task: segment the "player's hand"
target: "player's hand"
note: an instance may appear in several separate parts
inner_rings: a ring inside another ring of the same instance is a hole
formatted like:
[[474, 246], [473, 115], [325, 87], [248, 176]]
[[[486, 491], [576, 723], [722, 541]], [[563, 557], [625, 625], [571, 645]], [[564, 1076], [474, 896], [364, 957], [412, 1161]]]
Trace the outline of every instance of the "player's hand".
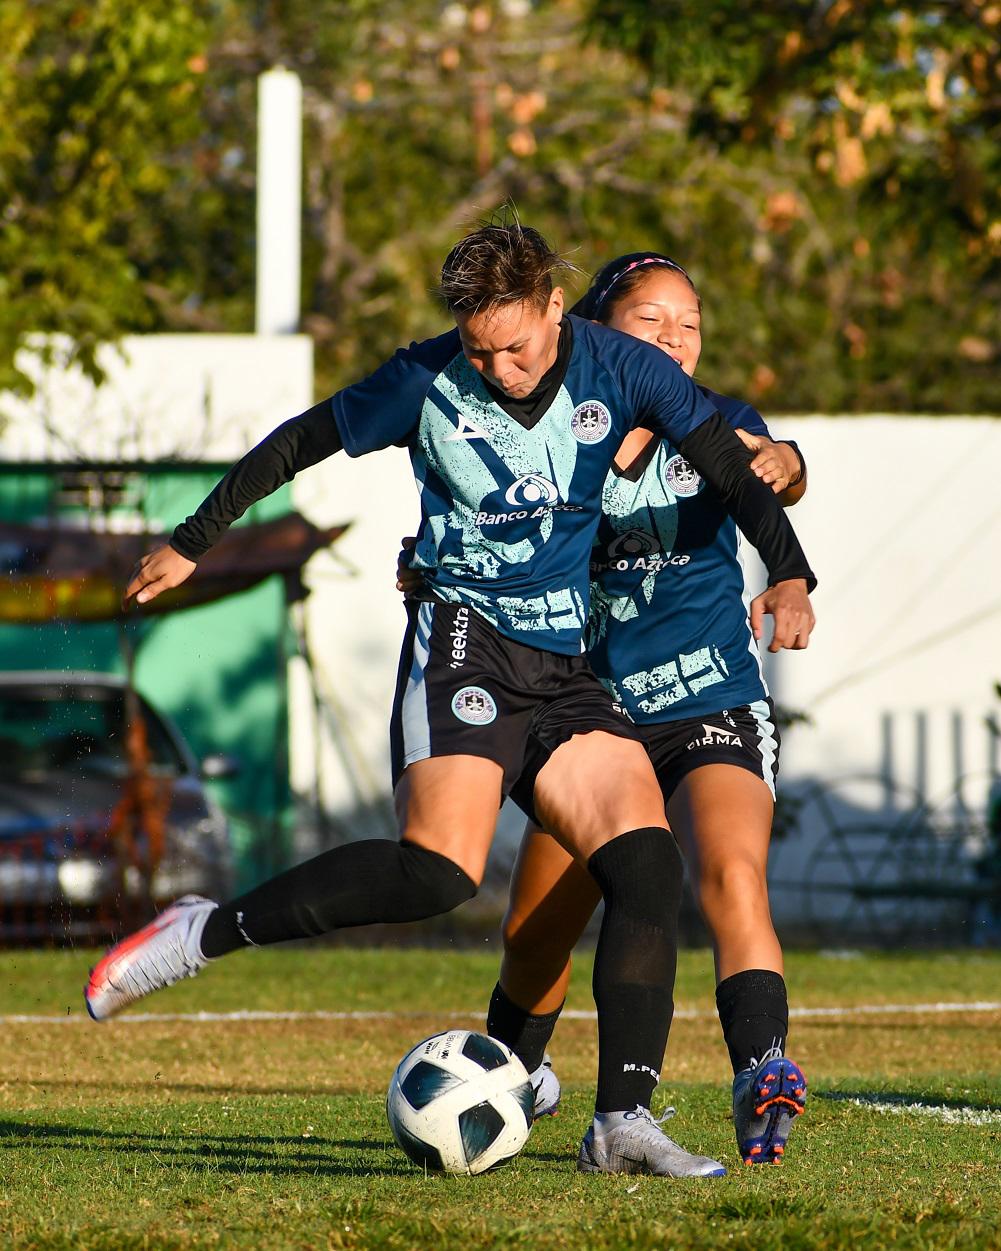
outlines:
[[773, 635], [767, 649], [773, 653], [785, 648], [797, 650], [806, 648], [815, 623], [815, 618], [807, 591], [805, 579], [790, 579], [769, 587], [752, 601], [750, 608], [750, 621], [755, 640], [761, 641], [764, 633], [764, 616], [768, 614], [774, 617]]
[[127, 608], [134, 599], [137, 604], [144, 604], [155, 598], [162, 592], [173, 588], [184, 582], [196, 568], [196, 563], [182, 556], [168, 545], [163, 545], [141, 559], [132, 571], [122, 599], [122, 607]]
[[409, 564], [409, 556], [413, 551], [416, 545], [416, 536], [405, 536], [401, 542], [401, 550], [398, 556], [396, 588], [406, 595], [414, 593], [422, 587], [424, 580], [422, 573], [418, 570], [413, 570]]
[[788, 488], [793, 478], [797, 476], [800, 470], [799, 458], [794, 449], [784, 442], [774, 442], [765, 436], [753, 434], [737, 427], [736, 434], [749, 450], [755, 453], [749, 467], [762, 481], [771, 486], [775, 494], [780, 494]]

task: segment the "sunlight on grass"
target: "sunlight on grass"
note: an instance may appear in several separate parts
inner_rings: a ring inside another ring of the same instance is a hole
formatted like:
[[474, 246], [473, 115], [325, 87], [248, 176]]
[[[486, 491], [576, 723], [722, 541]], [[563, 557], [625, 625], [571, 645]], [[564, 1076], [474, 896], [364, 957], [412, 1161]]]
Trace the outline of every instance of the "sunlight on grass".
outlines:
[[[3, 1011], [58, 1018], [32, 1024], [6, 1023], [0, 1104], [3, 1170], [0, 1241], [16, 1248], [226, 1247], [309, 1248], [587, 1248], [849, 1247], [979, 1248], [997, 1246], [996, 1213], [1001, 1205], [1001, 1116], [953, 1124], [927, 1108], [964, 1108], [1001, 1113], [1001, 1085], [996, 1058], [1001, 1012], [798, 1019], [789, 1045], [812, 1079], [812, 1098], [782, 1168], [746, 1169], [737, 1162], [729, 1116], [729, 1074], [712, 1007], [711, 963], [704, 952], [683, 952], [677, 1003], [697, 1015], [675, 1022], [660, 1099], [679, 1108], [670, 1132], [687, 1148], [717, 1156], [732, 1170], [727, 1178], [694, 1182], [578, 1175], [573, 1160], [589, 1116], [595, 1061], [593, 1020], [564, 1020], [554, 1040], [554, 1055], [568, 1093], [560, 1116], [536, 1127], [523, 1154], [507, 1169], [476, 1179], [424, 1177], [392, 1146], [381, 1104], [388, 1077], [404, 1049], [461, 1014], [482, 1013], [496, 973], [496, 952], [311, 949], [251, 952], [149, 1002], [149, 1009], [170, 1013], [264, 1008], [301, 1011], [379, 1010], [407, 1014], [392, 1020], [86, 1022], [80, 1015], [79, 990], [89, 962], [86, 953], [8, 953], [0, 956]], [[795, 953], [788, 962], [793, 1003], [828, 1006], [988, 999], [999, 993], [1001, 958], [952, 954], [839, 959]], [[575, 968], [571, 1005], [590, 1008], [588, 959]]]

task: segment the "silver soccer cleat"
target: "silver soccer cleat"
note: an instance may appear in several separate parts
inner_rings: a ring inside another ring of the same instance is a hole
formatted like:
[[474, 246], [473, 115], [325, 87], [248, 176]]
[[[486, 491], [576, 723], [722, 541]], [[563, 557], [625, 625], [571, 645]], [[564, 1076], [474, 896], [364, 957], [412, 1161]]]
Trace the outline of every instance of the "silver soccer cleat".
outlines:
[[209, 962], [201, 953], [199, 942], [208, 917], [218, 904], [197, 895], [187, 895], [178, 900], [142, 929], [115, 945], [92, 970], [84, 995], [88, 1013], [96, 1021], [105, 1020], [147, 995], [198, 973]]
[[643, 1173], [657, 1176], [682, 1177], [724, 1176], [727, 1172], [722, 1164], [710, 1158], [689, 1153], [661, 1130], [661, 1124], [675, 1114], [670, 1107], [662, 1118], [655, 1119], [646, 1107], [638, 1106], [633, 1112], [610, 1114], [603, 1118], [604, 1123], [598, 1131], [593, 1123], [584, 1136], [578, 1157], [578, 1171], [590, 1173]]

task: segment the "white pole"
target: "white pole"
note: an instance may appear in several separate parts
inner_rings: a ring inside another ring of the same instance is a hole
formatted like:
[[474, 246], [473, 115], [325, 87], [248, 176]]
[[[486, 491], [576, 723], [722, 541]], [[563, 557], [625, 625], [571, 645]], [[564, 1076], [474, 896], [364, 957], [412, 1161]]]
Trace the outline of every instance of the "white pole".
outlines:
[[302, 132], [301, 84], [295, 73], [279, 67], [263, 73], [259, 76], [258, 117], [256, 299], [255, 329], [257, 334], [284, 334], [298, 331], [300, 309], [301, 154]]

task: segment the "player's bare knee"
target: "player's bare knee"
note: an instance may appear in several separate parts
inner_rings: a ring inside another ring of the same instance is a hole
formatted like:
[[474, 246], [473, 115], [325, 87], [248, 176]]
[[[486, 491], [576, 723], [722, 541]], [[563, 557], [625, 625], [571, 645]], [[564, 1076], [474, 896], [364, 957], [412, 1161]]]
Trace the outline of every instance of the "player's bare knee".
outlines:
[[764, 866], [745, 858], [739, 857], [701, 865], [695, 883], [695, 892], [703, 912], [710, 914], [734, 915], [757, 909], [763, 904], [767, 906], [767, 885]]
[[503, 919], [501, 929], [503, 946], [505, 953], [517, 957], [530, 948], [531, 942], [529, 931], [528, 916], [524, 913], [509, 909]]
[[667, 826], [662, 795], [651, 770], [637, 768], [635, 772], [628, 770], [617, 776], [599, 780], [586, 788], [580, 787], [572, 800], [558, 795], [545, 809], [548, 826], [564, 846], [584, 863], [600, 848], [619, 836], [636, 829]]

